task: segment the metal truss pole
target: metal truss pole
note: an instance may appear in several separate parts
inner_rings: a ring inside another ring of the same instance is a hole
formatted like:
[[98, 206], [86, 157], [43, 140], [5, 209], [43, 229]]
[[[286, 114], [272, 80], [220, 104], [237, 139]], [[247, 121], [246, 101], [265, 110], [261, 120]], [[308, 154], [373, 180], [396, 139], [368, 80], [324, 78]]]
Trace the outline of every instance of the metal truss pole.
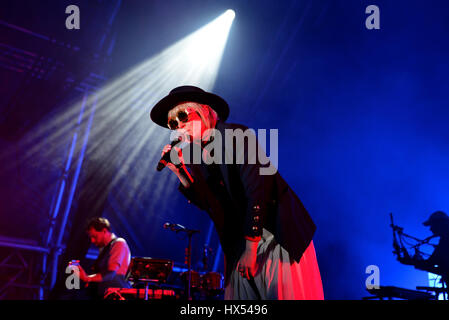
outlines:
[[[62, 242], [67, 223], [68, 218], [80, 173], [87, 145], [89, 135], [95, 112], [97, 99], [96, 96], [93, 100], [89, 117], [82, 144], [81, 151], [77, 160], [74, 174], [70, 188], [68, 191], [67, 201], [63, 210], [61, 207], [61, 199], [66, 190], [67, 181], [68, 177], [68, 173], [73, 162], [73, 153], [80, 135], [81, 135], [81, 125], [89, 95], [89, 93], [85, 92], [81, 109], [77, 125], [77, 129], [73, 136], [71, 146], [67, 160], [65, 170], [63, 174], [63, 178], [60, 185], [56, 205], [51, 217], [52, 221], [47, 236], [46, 243], [46, 247], [51, 247], [52, 260], [51, 263], [51, 270], [50, 289], [54, 287], [57, 274], [58, 259], [62, 252]], [[47, 266], [48, 260], [48, 254], [44, 255], [43, 268], [42, 272], [45, 274], [49, 271]], [[58, 230], [55, 231], [55, 221], [62, 210], [62, 218]], [[53, 237], [53, 233], [55, 233], [55, 241], [52, 241]]]

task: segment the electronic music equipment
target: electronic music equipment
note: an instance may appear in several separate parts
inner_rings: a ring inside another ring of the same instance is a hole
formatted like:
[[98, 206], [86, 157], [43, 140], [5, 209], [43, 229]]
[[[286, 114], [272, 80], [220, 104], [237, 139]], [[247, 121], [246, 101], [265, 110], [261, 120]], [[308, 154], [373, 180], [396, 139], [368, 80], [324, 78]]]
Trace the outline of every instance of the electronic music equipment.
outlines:
[[132, 281], [136, 284], [137, 283], [144, 283], [145, 287], [144, 291], [145, 293], [144, 299], [147, 300], [150, 298], [151, 289], [149, 287], [150, 283], [157, 284], [164, 283], [167, 279], [171, 272], [173, 267], [173, 261], [166, 259], [155, 259], [147, 257], [134, 257], [131, 261], [128, 271], [128, 280]]
[[436, 296], [427, 292], [419, 291], [408, 289], [401, 288], [393, 286], [381, 286], [377, 289], [368, 289], [366, 290], [374, 296], [372, 297], [365, 297], [362, 299], [374, 299], [378, 298], [382, 300], [382, 299], [386, 298], [390, 300], [397, 298], [407, 300], [434, 300]]
[[174, 300], [179, 299], [179, 296], [174, 289], [166, 288], [112, 288], [108, 288], [104, 295], [104, 300], [135, 300], [139, 299], [152, 300]]
[[166, 259], [155, 259], [147, 257], [135, 257], [132, 258], [128, 273], [128, 280], [135, 282], [141, 281], [142, 282], [151, 282], [162, 283], [166, 281], [172, 270], [173, 266], [173, 261]]

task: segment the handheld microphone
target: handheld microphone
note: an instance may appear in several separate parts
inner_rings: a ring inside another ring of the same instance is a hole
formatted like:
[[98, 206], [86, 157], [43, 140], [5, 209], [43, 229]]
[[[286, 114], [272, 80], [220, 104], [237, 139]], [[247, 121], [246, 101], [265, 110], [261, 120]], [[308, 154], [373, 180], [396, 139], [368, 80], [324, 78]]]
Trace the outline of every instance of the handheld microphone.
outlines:
[[[163, 155], [158, 163], [157, 167], [157, 171], [160, 171], [166, 167], [166, 166], [170, 161], [170, 156], [171, 150], [170, 150]], [[183, 139], [182, 137], [178, 137], [178, 139], [173, 140], [170, 145], [171, 145], [172, 148], [177, 144], [182, 141], [183, 141]]]

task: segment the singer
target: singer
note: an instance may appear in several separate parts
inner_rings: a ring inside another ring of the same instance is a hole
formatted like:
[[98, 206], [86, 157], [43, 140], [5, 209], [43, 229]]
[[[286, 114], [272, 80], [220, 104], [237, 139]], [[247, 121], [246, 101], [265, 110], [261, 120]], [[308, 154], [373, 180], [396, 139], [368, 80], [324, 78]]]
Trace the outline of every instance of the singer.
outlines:
[[[178, 131], [180, 135], [188, 137], [188, 146], [182, 149], [167, 144], [163, 149], [162, 156], [167, 167], [175, 173], [181, 182], [179, 189], [189, 200], [199, 208], [207, 212], [214, 223], [225, 255], [225, 299], [289, 299], [309, 299], [318, 300], [323, 299], [322, 283], [312, 240], [316, 227], [302, 203], [278, 172], [271, 175], [260, 175], [261, 164], [258, 157], [251, 153], [258, 152], [258, 148], [245, 148], [244, 163], [185, 163], [182, 152], [188, 147], [200, 147], [203, 153], [203, 158], [212, 157], [210, 145], [214, 143], [214, 132], [223, 135], [226, 129], [248, 129], [241, 125], [225, 123], [229, 113], [229, 107], [225, 100], [218, 96], [193, 86], [182, 86], [174, 89], [153, 107], [150, 114], [152, 121], [163, 127]], [[223, 154], [230, 154], [236, 155], [235, 150], [222, 150]], [[177, 154], [177, 159], [168, 158], [166, 153]], [[229, 146], [220, 144], [220, 148], [229, 148]], [[247, 159], [258, 159], [255, 163]], [[173, 147], [176, 152], [170, 152]]]

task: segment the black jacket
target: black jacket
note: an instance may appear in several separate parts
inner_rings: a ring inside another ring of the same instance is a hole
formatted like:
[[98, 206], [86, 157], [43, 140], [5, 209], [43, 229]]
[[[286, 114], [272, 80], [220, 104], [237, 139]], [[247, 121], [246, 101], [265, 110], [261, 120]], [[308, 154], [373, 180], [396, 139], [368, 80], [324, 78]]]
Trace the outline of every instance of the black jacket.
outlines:
[[[225, 255], [227, 276], [245, 249], [245, 236], [253, 237], [261, 235], [264, 227], [274, 235], [277, 242], [283, 246], [294, 260], [299, 261], [303, 253], [312, 240], [316, 228], [310, 216], [299, 199], [278, 172], [272, 175], [260, 175], [261, 164], [257, 159], [255, 165], [247, 162], [258, 157], [245, 145], [243, 156], [245, 160], [243, 164], [236, 163], [239, 154], [235, 147], [227, 148], [225, 143], [226, 129], [246, 131], [247, 127], [240, 125], [218, 122], [216, 128], [222, 135], [222, 163], [217, 165], [195, 164], [187, 164], [195, 181], [189, 188], [185, 188], [180, 184], [179, 189], [189, 201], [208, 213], [214, 222]], [[225, 157], [229, 155], [230, 150], [232, 150], [233, 164], [225, 164]], [[262, 156], [266, 157], [265, 150]], [[189, 147], [195, 147], [191, 143]], [[212, 146], [207, 144], [206, 148]]]

